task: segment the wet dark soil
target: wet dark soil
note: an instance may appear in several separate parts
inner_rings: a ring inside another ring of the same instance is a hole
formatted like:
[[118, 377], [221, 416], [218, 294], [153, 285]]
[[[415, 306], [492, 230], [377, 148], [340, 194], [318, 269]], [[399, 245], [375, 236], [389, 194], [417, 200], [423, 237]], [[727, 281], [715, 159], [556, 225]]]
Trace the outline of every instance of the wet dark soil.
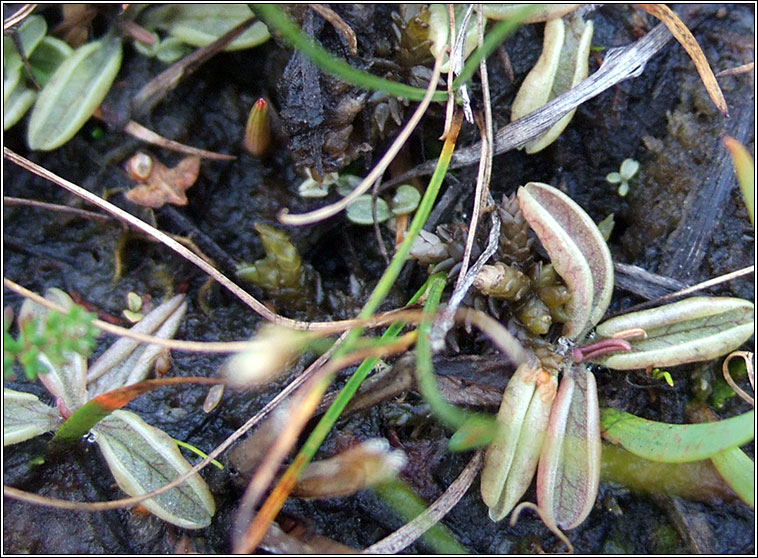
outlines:
[[[720, 79], [731, 115], [723, 118], [711, 104], [688, 56], [673, 41], [649, 63], [640, 77], [625, 81], [580, 107], [568, 128], [551, 147], [531, 157], [515, 150], [496, 157], [491, 188], [496, 200], [528, 181], [544, 181], [565, 190], [598, 221], [613, 213], [617, 222], [609, 243], [615, 260], [691, 284], [754, 264], [755, 239], [720, 139], [727, 132], [754, 150], [754, 73]], [[24, 123], [6, 133], [4, 145], [169, 232], [191, 237], [226, 273], [232, 275], [234, 262], [258, 260], [264, 254], [255, 223], [277, 225], [276, 213], [284, 207], [297, 214], [337, 199], [311, 200], [298, 197], [299, 167], [314, 164], [315, 153], [304, 153], [306, 143], [278, 144], [270, 159], [260, 161], [240, 149], [248, 109], [259, 96], [268, 97], [279, 111], [287, 108], [286, 80], [281, 79], [292, 53], [272, 40], [256, 49], [218, 55], [163, 100], [142, 123], [165, 136], [197, 147], [236, 155], [234, 162], [204, 161], [186, 207], [145, 210], [128, 203], [121, 194], [132, 186], [121, 165], [139, 146], [131, 137], [110, 128], [95, 140], [104, 124], [93, 120], [71, 141], [51, 153], [29, 152], [24, 143]], [[215, 284], [201, 301], [206, 276], [166, 248], [122, 229], [116, 222], [99, 222], [34, 208], [3, 207], [3, 275], [37, 292], [59, 286], [105, 313], [120, 317], [129, 290], [160, 299], [173, 291], [187, 292], [190, 308], [176, 338], [202, 340], [240, 340], [252, 335], [263, 319]], [[569, 535], [579, 553], [754, 553], [754, 513], [727, 491], [699, 502], [682, 501], [675, 495], [644, 495], [615, 484], [602, 483], [598, 501], [587, 521]], [[219, 509], [210, 528], [189, 532], [129, 509], [91, 514], [63, 512], [4, 499], [3, 551], [10, 553], [164, 553], [183, 548], [210, 553], [230, 552], [230, 528], [243, 489], [232, 471], [203, 470]], [[255, 287], [245, 286], [284, 315], [312, 321], [354, 317], [385, 267], [372, 229], [351, 224], [339, 215], [316, 226], [286, 229], [305, 261], [319, 273], [326, 297], [290, 306]], [[438, 497], [466, 465], [471, 455], [447, 453], [447, 432], [434, 421], [415, 392], [342, 419], [321, 450], [324, 457], [349, 440], [380, 436], [401, 441], [417, 467], [407, 480], [428, 502]], [[137, 399], [127, 407], [172, 436], [209, 451], [269, 401], [287, 381], [288, 377], [259, 392], [226, 392], [221, 405], [208, 415], [200, 408], [207, 390], [199, 387], [163, 388]], [[6, 448], [3, 461], [5, 484], [47, 496], [86, 502], [122, 497], [96, 447], [83, 443], [55, 460], [33, 467], [30, 460], [45, 453], [46, 436]], [[675, 388], [653, 383], [642, 373], [596, 372], [601, 403], [649, 418], [676, 423], [686, 422], [685, 409], [694, 398], [708, 403], [717, 368], [713, 365], [674, 369]], [[360, 550], [401, 526], [401, 519], [371, 491], [353, 497], [320, 501], [289, 500], [282, 512], [318, 533]], [[535, 517], [525, 515], [515, 527], [490, 522], [476, 483], [442, 523], [473, 553], [522, 553], [562, 551], [561, 545]], [[695, 34], [716, 72], [753, 61], [754, 14], [752, 5], [703, 6], [693, 17]], [[488, 61], [496, 126], [507, 124], [516, 89], [540, 53], [542, 25], [529, 25], [505, 42], [516, 76], [509, 82], [496, 55]], [[589, 15], [595, 21], [594, 45], [606, 48], [628, 44], [655, 24], [629, 7], [607, 6]], [[129, 98], [164, 67], [126, 48], [121, 73], [105, 105], [127, 115]], [[4, 194], [75, 206], [82, 203], [51, 184], [4, 161]], [[371, 131], [372, 108], [358, 114], [351, 142], [367, 142], [374, 149], [354, 152], [353, 173], [364, 174], [392, 138]], [[408, 143], [411, 165], [436, 157], [442, 111], [436, 107]], [[343, 7], [343, 15], [364, 38], [391, 40], [388, 9], [377, 5], [366, 24], [366, 9]], [[467, 223], [477, 168], [453, 170], [444, 184], [461, 192], [441, 222], [457, 219]], [[171, 375], [215, 376], [224, 357], [174, 352]], [[641, 162], [641, 170], [625, 199], [604, 178], [629, 156]], [[410, 266], [384, 307], [402, 305], [424, 280], [424, 271]], [[753, 277], [749, 276], [714, 288], [711, 293], [754, 299]], [[461, 351], [497, 360], [492, 348], [460, 331]], [[633, 290], [616, 290], [611, 312], [643, 301]], [[5, 384], [51, 401], [42, 387], [20, 379]], [[722, 418], [748, 410], [733, 397], [716, 411]], [[461, 357], [450, 350], [437, 364], [442, 375]], [[329, 24], [316, 35], [327, 47], [339, 41]], [[148, 151], [172, 167], [179, 156], [150, 147]], [[357, 90], [324, 87], [325, 97], [357, 94]], [[458, 144], [475, 143], [479, 133], [467, 126]], [[18, 311], [21, 298], [6, 290], [3, 302]], [[352, 61], [366, 68], [375, 48]], [[114, 340], [103, 334], [93, 359]], [[510, 369], [502, 365], [502, 378], [490, 383], [502, 389]], [[124, 259], [121, 276], [114, 278], [117, 253]], [[464, 372], [453, 372], [477, 382], [476, 370]], [[395, 233], [384, 230], [384, 239], [390, 249]], [[421, 542], [407, 552], [430, 552]], [[322, 165], [334, 164], [335, 158], [326, 153]], [[688, 529], [700, 532], [697, 541], [687, 536]]]

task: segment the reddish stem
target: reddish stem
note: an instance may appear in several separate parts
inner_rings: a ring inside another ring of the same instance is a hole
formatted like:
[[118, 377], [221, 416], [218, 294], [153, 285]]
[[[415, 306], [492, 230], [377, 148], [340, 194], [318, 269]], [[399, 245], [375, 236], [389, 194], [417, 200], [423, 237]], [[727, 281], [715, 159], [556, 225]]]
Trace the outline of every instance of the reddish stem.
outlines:
[[615, 352], [630, 351], [632, 347], [628, 341], [618, 338], [613, 338], [609, 339], [605, 339], [589, 345], [572, 349], [571, 354], [573, 359], [576, 363], [580, 363], [602, 355]]

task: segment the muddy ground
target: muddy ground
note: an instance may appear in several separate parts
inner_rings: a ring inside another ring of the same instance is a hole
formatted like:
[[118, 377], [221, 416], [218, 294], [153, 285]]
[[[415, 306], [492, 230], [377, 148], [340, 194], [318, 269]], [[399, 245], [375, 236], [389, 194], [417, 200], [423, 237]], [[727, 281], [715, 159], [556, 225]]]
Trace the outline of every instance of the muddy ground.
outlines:
[[[726, 119], [711, 104], [688, 56], [673, 40], [649, 63], [640, 77], [625, 81], [581, 106], [569, 127], [551, 147], [532, 157], [516, 150], [495, 157], [491, 189], [496, 199], [529, 181], [543, 181], [567, 191], [597, 222], [613, 212], [616, 223], [609, 244], [615, 260], [688, 285], [753, 264], [755, 239], [720, 138], [728, 132], [754, 150], [754, 73], [719, 79], [731, 113]], [[168, 231], [194, 238], [228, 275], [234, 261], [254, 261], [264, 254], [254, 224], [277, 225], [276, 213], [287, 206], [295, 214], [325, 203], [297, 197], [303, 146], [292, 151], [280, 142], [268, 160], [256, 159], [240, 149], [247, 112], [257, 97], [266, 96], [280, 112], [288, 101], [283, 74], [291, 52], [272, 40], [254, 49], [218, 55], [163, 100], [142, 123], [173, 140], [237, 156], [232, 162], [204, 161], [186, 207], [165, 207], [152, 213], [127, 202], [122, 193], [132, 186], [122, 163], [143, 145], [93, 119], [68, 144], [47, 154], [26, 149], [23, 122], [5, 134], [5, 146]], [[114, 222], [98, 222], [34, 208], [3, 207], [3, 275], [39, 293], [54, 285], [76, 294], [101, 311], [119, 317], [129, 290], [160, 299], [173, 290], [187, 292], [190, 308], [176, 338], [203, 340], [240, 340], [252, 335], [263, 320], [216, 284], [207, 295], [208, 312], [199, 303], [206, 276], [166, 248], [127, 232]], [[665, 494], [644, 494], [615, 483], [602, 482], [597, 503], [587, 521], [569, 535], [579, 553], [754, 553], [754, 513], [721, 486], [693, 500]], [[210, 553], [230, 552], [230, 528], [243, 488], [233, 471], [204, 470], [219, 509], [210, 528], [188, 532], [128, 509], [90, 514], [59, 511], [4, 499], [3, 545], [7, 553], [165, 553], [188, 549]], [[342, 214], [316, 226], [287, 229], [306, 263], [318, 272], [326, 296], [320, 304], [313, 299], [283, 302], [248, 284], [250, 291], [285, 315], [310, 321], [354, 317], [385, 268], [372, 228], [349, 224]], [[324, 457], [350, 440], [381, 436], [403, 443], [413, 465], [405, 479], [429, 502], [438, 497], [466, 465], [471, 456], [446, 451], [447, 432], [433, 420], [420, 397], [412, 392], [342, 419], [321, 450]], [[227, 392], [221, 404], [208, 415], [201, 408], [207, 390], [201, 387], [163, 388], [135, 400], [129, 407], [155, 426], [208, 452], [270, 400], [289, 378], [258, 392]], [[59, 459], [32, 467], [31, 459], [45, 453], [46, 436], [5, 449], [3, 483], [42, 495], [82, 501], [122, 498], [95, 444], [81, 443]], [[611, 406], [655, 420], [682, 423], [693, 398], [713, 405], [711, 394], [720, 362], [671, 370], [676, 386], [653, 382], [643, 374], [596, 370], [601, 406]], [[370, 490], [354, 496], [321, 501], [288, 501], [284, 514], [320, 534], [360, 550], [403, 525], [397, 515]], [[515, 527], [490, 522], [476, 482], [443, 523], [471, 553], [514, 553], [562, 550], [556, 539], [533, 515], [526, 514]], [[701, 6], [687, 20], [716, 72], [753, 61], [754, 14], [752, 5]], [[488, 60], [496, 127], [506, 124], [517, 87], [539, 55], [543, 25], [526, 25], [505, 42], [516, 78], [508, 80], [497, 55]], [[608, 47], [629, 44], [656, 23], [626, 6], [606, 6], [590, 14], [596, 29], [593, 45]], [[488, 362], [499, 360], [491, 346], [461, 334], [461, 355], [451, 349], [438, 360], [438, 372], [503, 387], [512, 369], [503, 363], [483, 380], [464, 357], [474, 351]], [[122, 68], [105, 105], [123, 114], [133, 93], [165, 67], [126, 46]], [[3, 168], [4, 195], [78, 206], [83, 204], [62, 190], [6, 161]], [[435, 157], [444, 110], [434, 106], [410, 142], [410, 165]], [[341, 7], [342, 15], [366, 37], [389, 37], [389, 7]], [[444, 220], [468, 220], [477, 168], [452, 170], [443, 188], [456, 187], [460, 193]], [[223, 361], [221, 356], [174, 353], [171, 374], [214, 376]], [[641, 162], [641, 170], [624, 199], [604, 178], [629, 156]], [[423, 282], [426, 272], [411, 263], [384, 308], [400, 306]], [[640, 283], [633, 278], [615, 292], [611, 313], [644, 301]], [[710, 290], [714, 294], [754, 299], [752, 275]], [[357, 158], [350, 168], [364, 175], [392, 138], [370, 138], [372, 150]], [[716, 411], [722, 419], [748, 410], [738, 398], [730, 398]], [[50, 400], [42, 386], [19, 379], [6, 384]], [[461, 134], [459, 146], [475, 142], [479, 133], [469, 125]], [[147, 151], [172, 166], [178, 155], [152, 148]], [[316, 34], [326, 45], [337, 40], [327, 24]], [[21, 298], [5, 290], [3, 304], [19, 308]], [[123, 254], [123, 273], [114, 281], [116, 252]], [[102, 335], [95, 357], [114, 340]], [[384, 240], [390, 248], [395, 233], [384, 229]], [[430, 552], [421, 542], [407, 552]], [[371, 110], [357, 116], [370, 124]], [[603, 52], [589, 62], [593, 72]], [[106, 133], [93, 140], [97, 127]]]

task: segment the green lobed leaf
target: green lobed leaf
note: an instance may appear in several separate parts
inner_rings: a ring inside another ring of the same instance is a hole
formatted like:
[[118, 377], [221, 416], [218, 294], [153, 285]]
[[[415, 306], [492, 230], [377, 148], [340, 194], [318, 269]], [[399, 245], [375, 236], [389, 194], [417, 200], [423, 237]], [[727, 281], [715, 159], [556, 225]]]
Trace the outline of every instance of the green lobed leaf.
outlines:
[[565, 282], [571, 295], [567, 310], [570, 319], [564, 324], [563, 335], [570, 338], [577, 338], [600, 320], [608, 307], [613, 289], [613, 266], [609, 250], [597, 226], [581, 207], [560, 191], [544, 183], [530, 182], [517, 191], [519, 206], [525, 218], [538, 237], [550, 257], [555, 270]]
[[56, 410], [43, 403], [34, 395], [13, 390], [4, 387], [3, 398], [3, 446], [9, 445], [21, 442], [57, 428], [61, 422], [61, 417]]
[[711, 460], [716, 468], [727, 483], [743, 501], [753, 509], [755, 506], [755, 464], [739, 447], [734, 447], [711, 456]]
[[58, 68], [40, 94], [33, 110], [29, 124], [27, 139], [29, 147], [34, 150], [52, 150], [62, 145], [74, 136], [90, 117], [106, 96], [120, 68], [122, 57], [121, 39], [117, 36], [113, 35], [104, 39], [88, 43], [80, 47]]
[[627, 339], [631, 345], [631, 350], [591, 360], [610, 368], [622, 370], [675, 365], [712, 359], [736, 349], [752, 335], [754, 330], [754, 305], [747, 300], [725, 297], [694, 297], [661, 307], [622, 315], [602, 323], [597, 328], [598, 337], [609, 338], [620, 332], [641, 327], [648, 337], [631, 337]]
[[581, 524], [593, 507], [598, 492], [602, 448], [601, 444], [599, 411], [595, 378], [582, 364], [564, 372], [552, 411], [540, 457], [537, 478], [537, 497], [539, 506], [548, 520], [547, 525], [553, 524], [566, 529], [571, 529]]
[[497, 418], [498, 430], [486, 453], [481, 479], [481, 489], [482, 499], [489, 508], [489, 516], [494, 521], [500, 521], [510, 512], [529, 487], [536, 471], [552, 405], [557, 382], [554, 376], [550, 375], [546, 385], [537, 386], [538, 375], [542, 370], [538, 363], [531, 362], [520, 365], [507, 385]]
[[[90, 367], [87, 373], [87, 382], [89, 389], [89, 396], [93, 397], [143, 380], [151, 370], [155, 361], [164, 349], [157, 345], [146, 345], [130, 338], [123, 337], [110, 346]], [[129, 330], [134, 332], [149, 334], [166, 339], [173, 338], [176, 331], [187, 310], [185, 296], [180, 294], [173, 297], [154, 309]]]
[[[183, 457], [173, 439], [164, 432], [145, 423], [139, 416], [127, 411], [119, 410], [104, 419], [93, 428], [92, 432], [120, 488], [130, 496], [141, 495], [159, 488], [191, 469], [190, 465]], [[208, 487], [203, 479], [196, 474], [174, 489], [142, 502], [143, 506], [160, 518], [183, 528], [196, 529], [208, 526], [215, 511], [215, 503]]]
[[629, 452], [649, 460], [673, 463], [695, 461], [709, 458], [722, 451], [745, 444], [754, 438], [754, 410], [744, 414], [715, 422], [682, 425], [664, 423], [647, 420], [625, 412], [610, 408], [604, 408], [601, 414], [601, 422], [604, 438], [623, 447]]
[[[148, 29], [164, 29], [172, 36], [191, 46], [202, 47], [215, 41], [241, 23], [254, 16], [252, 10], [245, 4], [170, 4], [159, 7], [148, 12], [143, 25]], [[229, 51], [245, 49], [259, 45], [268, 40], [270, 36], [268, 29], [264, 23], [258, 21], [223, 50]]]

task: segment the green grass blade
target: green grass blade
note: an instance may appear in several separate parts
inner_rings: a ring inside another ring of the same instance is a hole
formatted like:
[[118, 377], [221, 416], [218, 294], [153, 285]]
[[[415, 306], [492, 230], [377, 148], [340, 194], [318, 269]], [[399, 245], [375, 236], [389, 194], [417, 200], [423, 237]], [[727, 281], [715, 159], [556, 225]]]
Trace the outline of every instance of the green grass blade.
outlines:
[[634, 454], [649, 460], [673, 463], [695, 461], [710, 458], [722, 451], [745, 444], [754, 439], [754, 411], [720, 421], [688, 425], [669, 424], [647, 420], [612, 408], [606, 408], [601, 411], [601, 422], [604, 438], [623, 447]]
[[[426, 90], [384, 79], [357, 69], [331, 54], [304, 34], [288, 17], [279, 6], [268, 4], [253, 4], [252, 7], [256, 15], [263, 19], [269, 27], [277, 31], [294, 47], [305, 55], [319, 68], [355, 86], [370, 90], [387, 92], [391, 95], [417, 101], [423, 100]], [[433, 96], [433, 101], [444, 101], [447, 97], [447, 92], [440, 91]]]
[[[406, 521], [410, 521], [424, 511], [428, 506], [409, 486], [400, 480], [395, 480], [380, 484], [373, 489], [378, 498], [390, 505]], [[421, 537], [421, 541], [437, 553], [442, 554], [470, 554], [468, 550], [460, 545], [449, 530], [443, 525], [438, 523], [432, 527]]]
[[727, 483], [743, 501], [752, 508], [755, 508], [755, 463], [739, 448], [735, 447], [718, 453], [711, 457], [711, 460], [718, 471]]

